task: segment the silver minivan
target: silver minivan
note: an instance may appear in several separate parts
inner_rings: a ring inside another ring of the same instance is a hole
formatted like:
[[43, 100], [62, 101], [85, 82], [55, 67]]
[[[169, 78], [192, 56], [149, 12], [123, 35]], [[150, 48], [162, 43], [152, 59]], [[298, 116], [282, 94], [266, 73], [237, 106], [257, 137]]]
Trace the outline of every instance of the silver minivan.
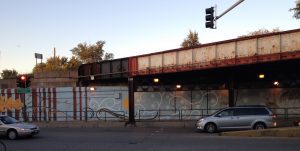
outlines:
[[276, 117], [268, 107], [264, 106], [239, 106], [235, 107], [230, 107], [223, 109], [220, 110], [207, 117], [202, 118], [197, 121], [196, 126], [197, 130], [202, 130], [207, 132], [212, 133], [219, 131], [228, 130], [233, 130], [254, 129], [263, 129], [267, 128], [276, 127], [276, 123], [275, 119]]

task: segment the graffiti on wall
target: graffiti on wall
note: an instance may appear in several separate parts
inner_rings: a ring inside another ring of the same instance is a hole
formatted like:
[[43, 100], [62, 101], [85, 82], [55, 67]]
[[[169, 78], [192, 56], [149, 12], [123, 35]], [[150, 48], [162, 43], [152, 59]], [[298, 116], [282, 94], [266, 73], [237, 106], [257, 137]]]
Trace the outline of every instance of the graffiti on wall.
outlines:
[[[135, 92], [135, 108], [137, 116], [142, 119], [153, 119], [157, 118], [164, 119], [177, 119], [182, 118], [186, 119], [193, 118], [197, 118], [203, 114], [209, 114], [213, 112], [217, 109], [227, 106], [227, 102], [228, 94], [226, 90], [212, 90], [208, 91], [202, 90], [204, 91], [198, 90], [200, 91], [191, 91], [157, 92]], [[205, 110], [205, 113], [202, 112]]]
[[8, 110], [12, 111], [13, 110], [21, 110], [21, 109], [23, 106], [23, 104], [20, 99], [16, 99], [15, 101], [12, 97], [7, 98], [3, 96], [0, 99], [0, 112], [6, 112]]
[[[96, 87], [96, 91], [90, 91], [86, 88], [74, 88], [70, 87], [54, 88], [40, 88], [32, 90], [32, 93], [25, 95], [25, 99], [28, 115], [33, 120], [43, 121], [56, 120], [60, 121], [71, 120], [84, 120], [88, 117], [88, 120], [113, 120], [126, 119], [128, 116], [129, 101], [128, 100], [128, 91], [127, 87]], [[155, 119], [195, 119], [201, 116], [210, 114], [217, 109], [227, 107], [228, 105], [228, 90], [196, 90], [194, 91], [182, 91], [140, 92], [135, 92], [134, 96], [135, 106], [135, 113], [136, 119]], [[275, 110], [277, 114], [286, 113], [285, 108], [289, 108], [288, 114], [300, 114], [300, 89], [293, 88], [274, 88], [272, 89], [240, 89], [236, 94], [236, 105], [266, 105], [272, 108], [284, 108]], [[0, 111], [22, 119], [21, 110], [24, 102], [20, 101], [20, 95], [16, 93], [14, 89], [10, 90], [1, 90], [2, 96], [0, 100]]]

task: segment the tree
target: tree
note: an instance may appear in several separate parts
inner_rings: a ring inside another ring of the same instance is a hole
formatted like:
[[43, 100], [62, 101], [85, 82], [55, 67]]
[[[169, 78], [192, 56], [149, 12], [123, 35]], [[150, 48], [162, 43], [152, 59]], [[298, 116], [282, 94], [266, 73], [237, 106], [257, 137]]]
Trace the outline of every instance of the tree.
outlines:
[[[78, 47], [73, 48], [71, 51], [73, 55], [77, 58], [83, 63], [89, 63], [98, 62], [105, 59], [103, 56], [105, 53], [104, 49], [103, 51], [104, 44], [105, 46], [105, 41], [97, 41], [95, 44], [89, 45], [86, 43], [81, 43], [76, 46]], [[113, 55], [109, 55], [109, 57], [113, 57]], [[111, 59], [113, 58], [108, 58]]]
[[198, 40], [198, 33], [196, 31], [192, 32], [193, 31], [189, 30], [189, 34], [188, 34], [187, 38], [185, 38], [181, 45], [181, 47], [186, 48], [195, 46], [200, 45], [199, 41]]
[[82, 63], [74, 56], [69, 60], [69, 62], [67, 57], [62, 57], [56, 56], [58, 57], [51, 57], [47, 59], [46, 63], [37, 64], [33, 69], [33, 73], [43, 72], [48, 71], [56, 71], [73, 70], [77, 70], [78, 68]]
[[63, 62], [61, 58], [58, 56], [56, 57], [51, 57], [47, 59], [45, 70], [48, 71], [59, 71], [63, 70], [62, 62]]
[[14, 69], [10, 70], [6, 69], [4, 71], [3, 69], [1, 75], [2, 79], [5, 79], [16, 78], [18, 74], [18, 72]]
[[105, 53], [104, 60], [109, 60], [114, 58], [114, 54], [112, 53]]
[[44, 63], [40, 63], [38, 64], [34, 67], [32, 72], [35, 73], [46, 71], [46, 64]]
[[65, 67], [65, 69], [70, 70], [77, 70], [82, 63], [74, 56], [72, 56], [72, 57], [67, 63]]
[[299, 19], [300, 19], [300, 0], [298, 0], [295, 2], [296, 4], [295, 8], [290, 9], [290, 11], [294, 11], [294, 16], [293, 14], [294, 18]]
[[272, 33], [280, 32], [281, 30], [279, 28], [275, 28], [271, 30], [268, 30], [263, 28], [252, 32], [247, 33], [249, 34], [238, 36], [239, 38], [244, 37], [252, 36], [265, 34]]

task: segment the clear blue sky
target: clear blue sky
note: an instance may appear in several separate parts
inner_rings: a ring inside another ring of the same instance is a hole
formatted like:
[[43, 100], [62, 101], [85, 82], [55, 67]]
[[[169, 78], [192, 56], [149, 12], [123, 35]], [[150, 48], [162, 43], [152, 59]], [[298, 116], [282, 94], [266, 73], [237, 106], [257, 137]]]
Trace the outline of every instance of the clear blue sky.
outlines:
[[238, 0], [0, 0], [0, 72], [4, 69], [14, 69], [21, 73], [27, 73], [31, 71], [35, 64], [34, 53], [42, 53], [44, 58], [43, 62], [53, 54], [53, 48], [56, 47], [56, 54], [60, 56], [71, 57], [71, 49], [77, 46], [78, 43], [85, 42], [92, 44], [99, 40], [106, 40], [105, 51], [114, 53], [116, 58], [120, 58], [154, 52], [178, 48], [190, 29], [198, 32], [201, 43], [205, 43], [229, 39], [236, 37], [261, 28], [287, 30], [300, 28], [300, 21], [292, 18], [293, 13], [288, 10], [295, 6], [295, 0], [246, 0], [230, 12], [217, 21], [218, 29], [205, 29], [205, 9], [216, 4], [218, 15]]

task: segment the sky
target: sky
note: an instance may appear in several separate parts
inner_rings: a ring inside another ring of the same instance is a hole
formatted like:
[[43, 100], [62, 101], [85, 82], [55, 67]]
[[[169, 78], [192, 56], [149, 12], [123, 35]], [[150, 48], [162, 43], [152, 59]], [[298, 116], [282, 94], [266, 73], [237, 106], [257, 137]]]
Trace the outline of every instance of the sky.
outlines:
[[20, 73], [30, 73], [37, 62], [33, 53], [39, 53], [43, 55], [43, 63], [48, 58], [52, 56], [54, 47], [56, 48], [56, 55], [71, 58], [72, 54], [70, 50], [75, 47], [80, 43], [94, 44], [100, 40], [107, 41], [103, 50], [114, 54], [116, 58], [121, 58], [179, 48], [181, 43], [187, 35], [189, 30], [196, 31], [202, 44], [230, 39], [237, 37], [262, 28], [270, 30], [277, 28], [283, 31], [300, 28], [300, 21], [293, 18], [293, 13], [289, 9], [295, 7], [295, 0], [246, 0], [217, 21], [217, 29], [213, 29], [205, 28], [205, 9], [213, 6], [217, 6], [217, 15], [219, 15], [239, 0], [0, 0], [0, 72], [5, 69], [14, 69]]

